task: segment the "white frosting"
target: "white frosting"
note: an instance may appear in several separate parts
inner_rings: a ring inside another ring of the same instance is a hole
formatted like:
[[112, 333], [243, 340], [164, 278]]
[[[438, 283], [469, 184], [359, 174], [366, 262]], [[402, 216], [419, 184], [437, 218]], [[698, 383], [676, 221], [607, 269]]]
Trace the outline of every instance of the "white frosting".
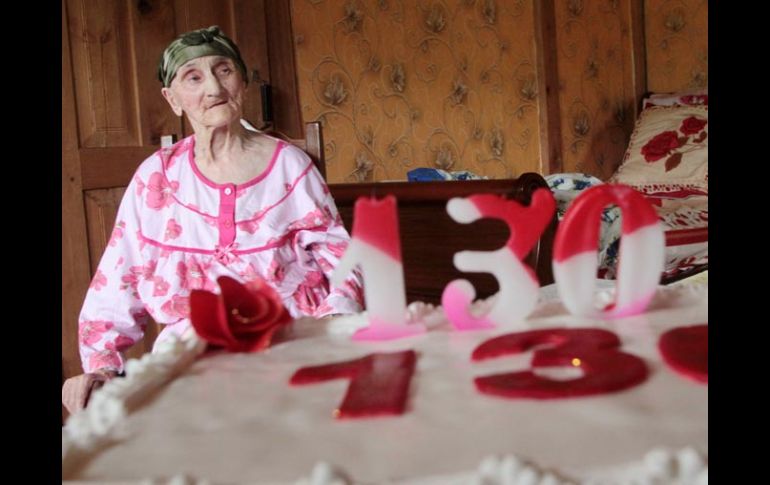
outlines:
[[348, 475], [331, 465], [325, 462], [319, 462], [314, 467], [311, 474], [308, 478], [299, 480], [295, 485], [352, 485], [354, 482]]
[[[429, 333], [392, 342], [352, 343], [348, 336], [363, 323], [360, 315], [322, 321], [307, 319], [295, 321], [290, 337], [262, 352], [251, 354], [213, 353], [192, 362], [200, 350], [199, 341], [180, 342], [167, 353], [148, 356], [127, 368], [127, 378], [113, 380], [95, 394], [87, 410], [71, 417], [62, 432], [64, 479], [118, 483], [146, 483], [146, 477], [199, 477], [197, 484], [298, 483], [305, 485], [361, 483], [439, 484], [673, 483], [682, 485], [707, 483], [707, 386], [683, 378], [663, 364], [656, 347], [659, 336], [672, 327], [707, 323], [708, 285], [704, 284], [661, 288], [645, 314], [611, 321], [569, 316], [549, 286], [541, 291], [541, 303], [526, 322], [531, 329], [592, 326], [612, 330], [622, 339], [622, 350], [644, 358], [651, 376], [640, 385], [621, 392], [592, 397], [557, 400], [510, 400], [478, 394], [473, 385], [473, 377], [527, 368], [531, 353], [473, 363], [469, 354], [481, 342], [509, 331], [451, 332], [439, 308], [410, 304], [410, 318], [424, 321]], [[297, 368], [352, 359], [374, 352], [413, 349], [419, 354], [406, 414], [396, 417], [336, 421], [331, 413], [343, 398], [348, 382], [343, 379], [296, 387], [287, 382]], [[181, 374], [158, 393], [151, 393], [177, 373]]]
[[138, 405], [155, 390], [161, 387], [193, 362], [205, 349], [205, 343], [192, 334], [183, 341], [173, 337], [160, 348], [158, 353], [147, 353], [140, 359], [132, 359], [127, 362], [125, 368], [126, 377], [114, 379], [108, 382], [91, 396], [87, 408], [70, 416], [66, 424], [62, 429], [62, 472], [64, 476], [99, 448], [128, 437], [130, 433], [126, 426], [125, 418], [129, 410]]
[[604, 470], [594, 470], [594, 475], [585, 481], [586, 485], [630, 485], [634, 484], [657, 485], [708, 485], [708, 467], [706, 459], [702, 454], [692, 447], [687, 447], [676, 451], [672, 451], [660, 448], [649, 451], [640, 462], [633, 463], [615, 467], [609, 467]]

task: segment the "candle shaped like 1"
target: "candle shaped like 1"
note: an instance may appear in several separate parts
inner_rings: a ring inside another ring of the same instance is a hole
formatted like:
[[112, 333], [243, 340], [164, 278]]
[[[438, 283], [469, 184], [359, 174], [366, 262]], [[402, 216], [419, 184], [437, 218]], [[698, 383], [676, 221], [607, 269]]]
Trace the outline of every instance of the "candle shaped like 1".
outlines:
[[523, 319], [533, 310], [537, 302], [539, 287], [538, 279], [532, 270], [524, 264], [523, 260], [535, 244], [553, 216], [555, 208], [555, 201], [549, 190], [542, 188], [533, 193], [531, 206], [525, 207], [515, 201], [491, 194], [474, 195], [466, 198], [453, 198], [447, 204], [447, 211], [454, 220], [461, 223], [470, 223], [482, 218], [499, 218], [509, 226], [510, 234], [505, 246], [495, 251], [462, 251], [455, 254], [454, 263], [458, 270], [466, 272], [490, 272], [497, 278], [500, 289], [493, 306], [484, 316], [474, 316], [469, 313], [469, 306], [475, 297], [475, 290], [468, 280], [454, 280], [447, 285], [442, 295], [442, 303], [447, 318], [457, 330], [469, 330], [489, 328]]
[[425, 327], [418, 323], [406, 324], [406, 303], [404, 279], [398, 223], [396, 198], [390, 195], [380, 200], [361, 197], [355, 202], [352, 235], [352, 240], [332, 276], [332, 284], [340, 286], [355, 264], [361, 264], [364, 283], [364, 294], [368, 317], [369, 326], [358, 331], [353, 336], [353, 340], [389, 340], [425, 332]]
[[[582, 316], [622, 317], [643, 312], [652, 298], [664, 267], [664, 233], [655, 210], [642, 194], [627, 186], [607, 184], [590, 188], [577, 197], [567, 211], [557, 230], [554, 245], [553, 272], [559, 294], [570, 313]], [[601, 215], [604, 208], [614, 203], [621, 209], [622, 227], [618, 264], [618, 271], [615, 302], [603, 310], [594, 307], [594, 296], [597, 271], [597, 250]]]

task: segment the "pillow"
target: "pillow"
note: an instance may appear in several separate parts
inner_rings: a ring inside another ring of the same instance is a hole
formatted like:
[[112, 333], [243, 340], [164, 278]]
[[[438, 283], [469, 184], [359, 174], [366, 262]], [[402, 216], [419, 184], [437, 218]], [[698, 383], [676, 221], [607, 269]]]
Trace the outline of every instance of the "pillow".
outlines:
[[637, 121], [622, 163], [609, 182], [629, 185], [648, 195], [663, 194], [677, 195], [708, 194], [708, 107], [704, 105], [692, 106], [654, 106], [642, 111]]
[[681, 93], [661, 93], [653, 94], [643, 100], [642, 109], [646, 109], [652, 106], [677, 106], [708, 105], [708, 95], [707, 91], [695, 91], [697, 92]]

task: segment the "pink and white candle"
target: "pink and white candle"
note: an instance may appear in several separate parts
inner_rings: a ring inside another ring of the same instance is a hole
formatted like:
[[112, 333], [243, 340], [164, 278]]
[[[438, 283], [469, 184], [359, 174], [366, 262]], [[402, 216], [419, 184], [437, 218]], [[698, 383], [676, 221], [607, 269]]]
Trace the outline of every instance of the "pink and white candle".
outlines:
[[[608, 184], [590, 188], [575, 199], [558, 227], [554, 245], [553, 273], [560, 296], [568, 310], [574, 315], [589, 316], [622, 317], [643, 312], [653, 297], [664, 267], [664, 232], [653, 207], [640, 193], [627, 186]], [[598, 266], [598, 241], [601, 215], [604, 208], [611, 203], [620, 207], [622, 220], [622, 235], [620, 243], [615, 303], [603, 309], [596, 308], [594, 301], [595, 285]]]
[[389, 340], [425, 332], [425, 327], [418, 323], [407, 324], [406, 301], [396, 199], [391, 194], [380, 200], [360, 197], [355, 203], [352, 233], [352, 240], [332, 276], [332, 284], [340, 286], [355, 264], [360, 264], [364, 282], [364, 294], [368, 317], [369, 326], [358, 331], [353, 336], [353, 340]]
[[491, 308], [485, 315], [475, 316], [470, 314], [469, 307], [476, 295], [472, 284], [466, 280], [454, 280], [447, 285], [442, 295], [442, 304], [448, 319], [457, 330], [469, 330], [489, 328], [514, 323], [529, 315], [537, 303], [539, 283], [535, 273], [522, 262], [538, 240], [553, 216], [555, 205], [554, 198], [547, 189], [539, 189], [533, 194], [531, 206], [526, 207], [515, 201], [491, 194], [481, 194], [463, 198], [453, 198], [447, 204], [447, 212], [458, 223], [470, 223], [483, 218], [495, 218], [503, 220], [509, 227], [510, 235], [504, 247], [494, 251], [462, 251], [455, 254], [454, 263], [457, 269], [464, 272], [489, 272], [497, 279], [500, 289]]

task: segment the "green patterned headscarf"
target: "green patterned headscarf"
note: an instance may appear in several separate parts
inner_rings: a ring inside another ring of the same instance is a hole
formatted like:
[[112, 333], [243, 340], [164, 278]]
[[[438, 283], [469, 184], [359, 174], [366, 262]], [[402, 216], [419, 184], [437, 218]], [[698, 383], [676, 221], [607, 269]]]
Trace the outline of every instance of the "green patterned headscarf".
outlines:
[[212, 55], [219, 55], [231, 58], [241, 72], [244, 80], [248, 83], [247, 69], [242, 59], [238, 48], [233, 41], [221, 33], [218, 26], [211, 27], [192, 31], [181, 35], [166, 48], [159, 63], [158, 76], [164, 87], [168, 87], [174, 78], [178, 69], [188, 61], [195, 58]]

